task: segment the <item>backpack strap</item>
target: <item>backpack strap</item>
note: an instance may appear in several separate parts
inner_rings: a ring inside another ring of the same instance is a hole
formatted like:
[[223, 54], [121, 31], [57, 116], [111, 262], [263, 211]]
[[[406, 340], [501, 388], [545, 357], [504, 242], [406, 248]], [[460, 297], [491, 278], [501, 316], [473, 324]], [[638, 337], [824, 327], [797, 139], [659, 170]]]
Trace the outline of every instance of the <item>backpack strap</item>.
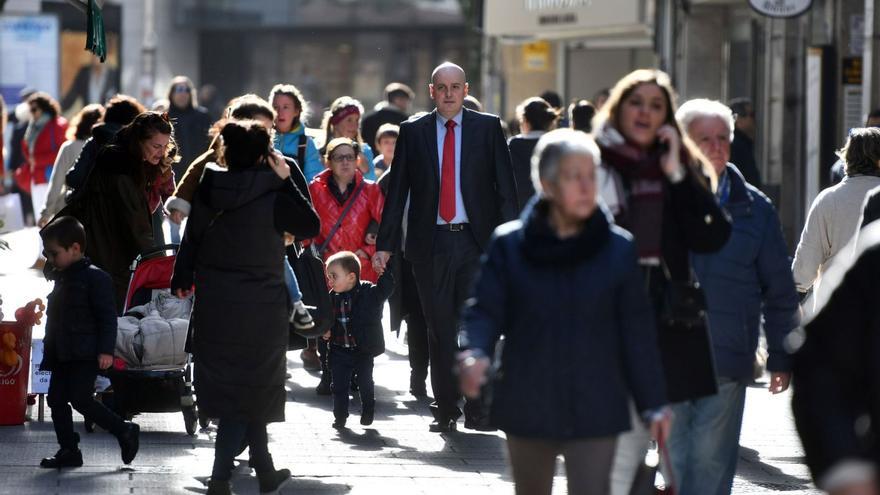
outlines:
[[304, 131], [299, 137], [297, 156], [297, 161], [300, 168], [304, 173], [305, 170], [305, 158], [307, 147], [307, 137]]

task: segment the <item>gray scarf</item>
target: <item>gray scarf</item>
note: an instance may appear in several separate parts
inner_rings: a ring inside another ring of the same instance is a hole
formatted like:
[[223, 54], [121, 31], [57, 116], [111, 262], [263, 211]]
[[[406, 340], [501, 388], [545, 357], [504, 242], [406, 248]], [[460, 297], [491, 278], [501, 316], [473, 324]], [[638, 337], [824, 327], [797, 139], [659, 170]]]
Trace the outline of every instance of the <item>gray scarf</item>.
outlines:
[[30, 122], [25, 132], [24, 138], [28, 148], [29, 153], [33, 158], [34, 154], [34, 149], [36, 141], [43, 129], [52, 117], [48, 114], [44, 114], [37, 119]]

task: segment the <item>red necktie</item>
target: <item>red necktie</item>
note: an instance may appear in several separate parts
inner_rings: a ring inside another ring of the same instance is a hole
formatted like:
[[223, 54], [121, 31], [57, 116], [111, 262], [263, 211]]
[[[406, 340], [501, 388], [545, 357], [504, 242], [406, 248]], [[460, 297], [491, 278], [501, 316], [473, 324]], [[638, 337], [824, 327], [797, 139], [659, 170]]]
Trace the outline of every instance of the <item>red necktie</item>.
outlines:
[[456, 216], [455, 158], [455, 138], [454, 129], [456, 122], [450, 119], [445, 124], [447, 130], [444, 140], [440, 190], [440, 194], [439, 213], [441, 218], [449, 224]]

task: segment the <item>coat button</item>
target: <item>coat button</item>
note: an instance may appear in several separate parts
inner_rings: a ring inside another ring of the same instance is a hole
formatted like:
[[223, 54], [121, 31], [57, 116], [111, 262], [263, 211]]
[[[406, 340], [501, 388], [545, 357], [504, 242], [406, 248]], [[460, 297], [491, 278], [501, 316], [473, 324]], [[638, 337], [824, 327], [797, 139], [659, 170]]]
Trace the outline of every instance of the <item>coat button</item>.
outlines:
[[713, 220], [712, 216], [709, 214], [707, 214], [704, 218], [704, 220], [705, 224], [710, 225], [712, 224]]

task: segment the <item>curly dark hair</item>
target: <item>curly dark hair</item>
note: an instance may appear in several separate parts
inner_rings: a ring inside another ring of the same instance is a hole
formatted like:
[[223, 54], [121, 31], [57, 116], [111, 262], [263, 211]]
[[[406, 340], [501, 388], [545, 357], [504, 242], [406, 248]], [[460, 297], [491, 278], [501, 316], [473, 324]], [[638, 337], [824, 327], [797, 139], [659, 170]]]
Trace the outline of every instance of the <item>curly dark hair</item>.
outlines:
[[157, 134], [169, 135], [170, 138], [165, 158], [173, 161], [176, 157], [178, 148], [174, 139], [174, 128], [166, 113], [148, 111], [140, 114], [128, 125], [122, 128], [116, 136], [114, 145], [128, 154], [134, 164], [131, 174], [137, 184], [142, 187], [152, 184], [161, 172], [161, 167], [145, 166], [143, 157], [142, 144]]
[[33, 107], [35, 106], [41, 110], [45, 114], [47, 114], [54, 118], [61, 114], [61, 109], [59, 103], [47, 93], [43, 92], [37, 92], [28, 97], [27, 102], [29, 106]]
[[99, 104], [91, 104], [82, 108], [73, 118], [70, 123], [70, 127], [74, 129], [73, 137], [78, 140], [87, 140], [91, 135], [92, 127], [102, 119], [105, 111], [103, 106]]
[[858, 175], [880, 175], [880, 128], [856, 128], [851, 130], [846, 145], [837, 153], [845, 162], [845, 171], [847, 176]]
[[140, 114], [146, 111], [145, 107], [133, 97], [122, 94], [117, 94], [110, 98], [107, 103], [105, 109], [104, 122], [118, 124], [124, 126], [129, 124]]

